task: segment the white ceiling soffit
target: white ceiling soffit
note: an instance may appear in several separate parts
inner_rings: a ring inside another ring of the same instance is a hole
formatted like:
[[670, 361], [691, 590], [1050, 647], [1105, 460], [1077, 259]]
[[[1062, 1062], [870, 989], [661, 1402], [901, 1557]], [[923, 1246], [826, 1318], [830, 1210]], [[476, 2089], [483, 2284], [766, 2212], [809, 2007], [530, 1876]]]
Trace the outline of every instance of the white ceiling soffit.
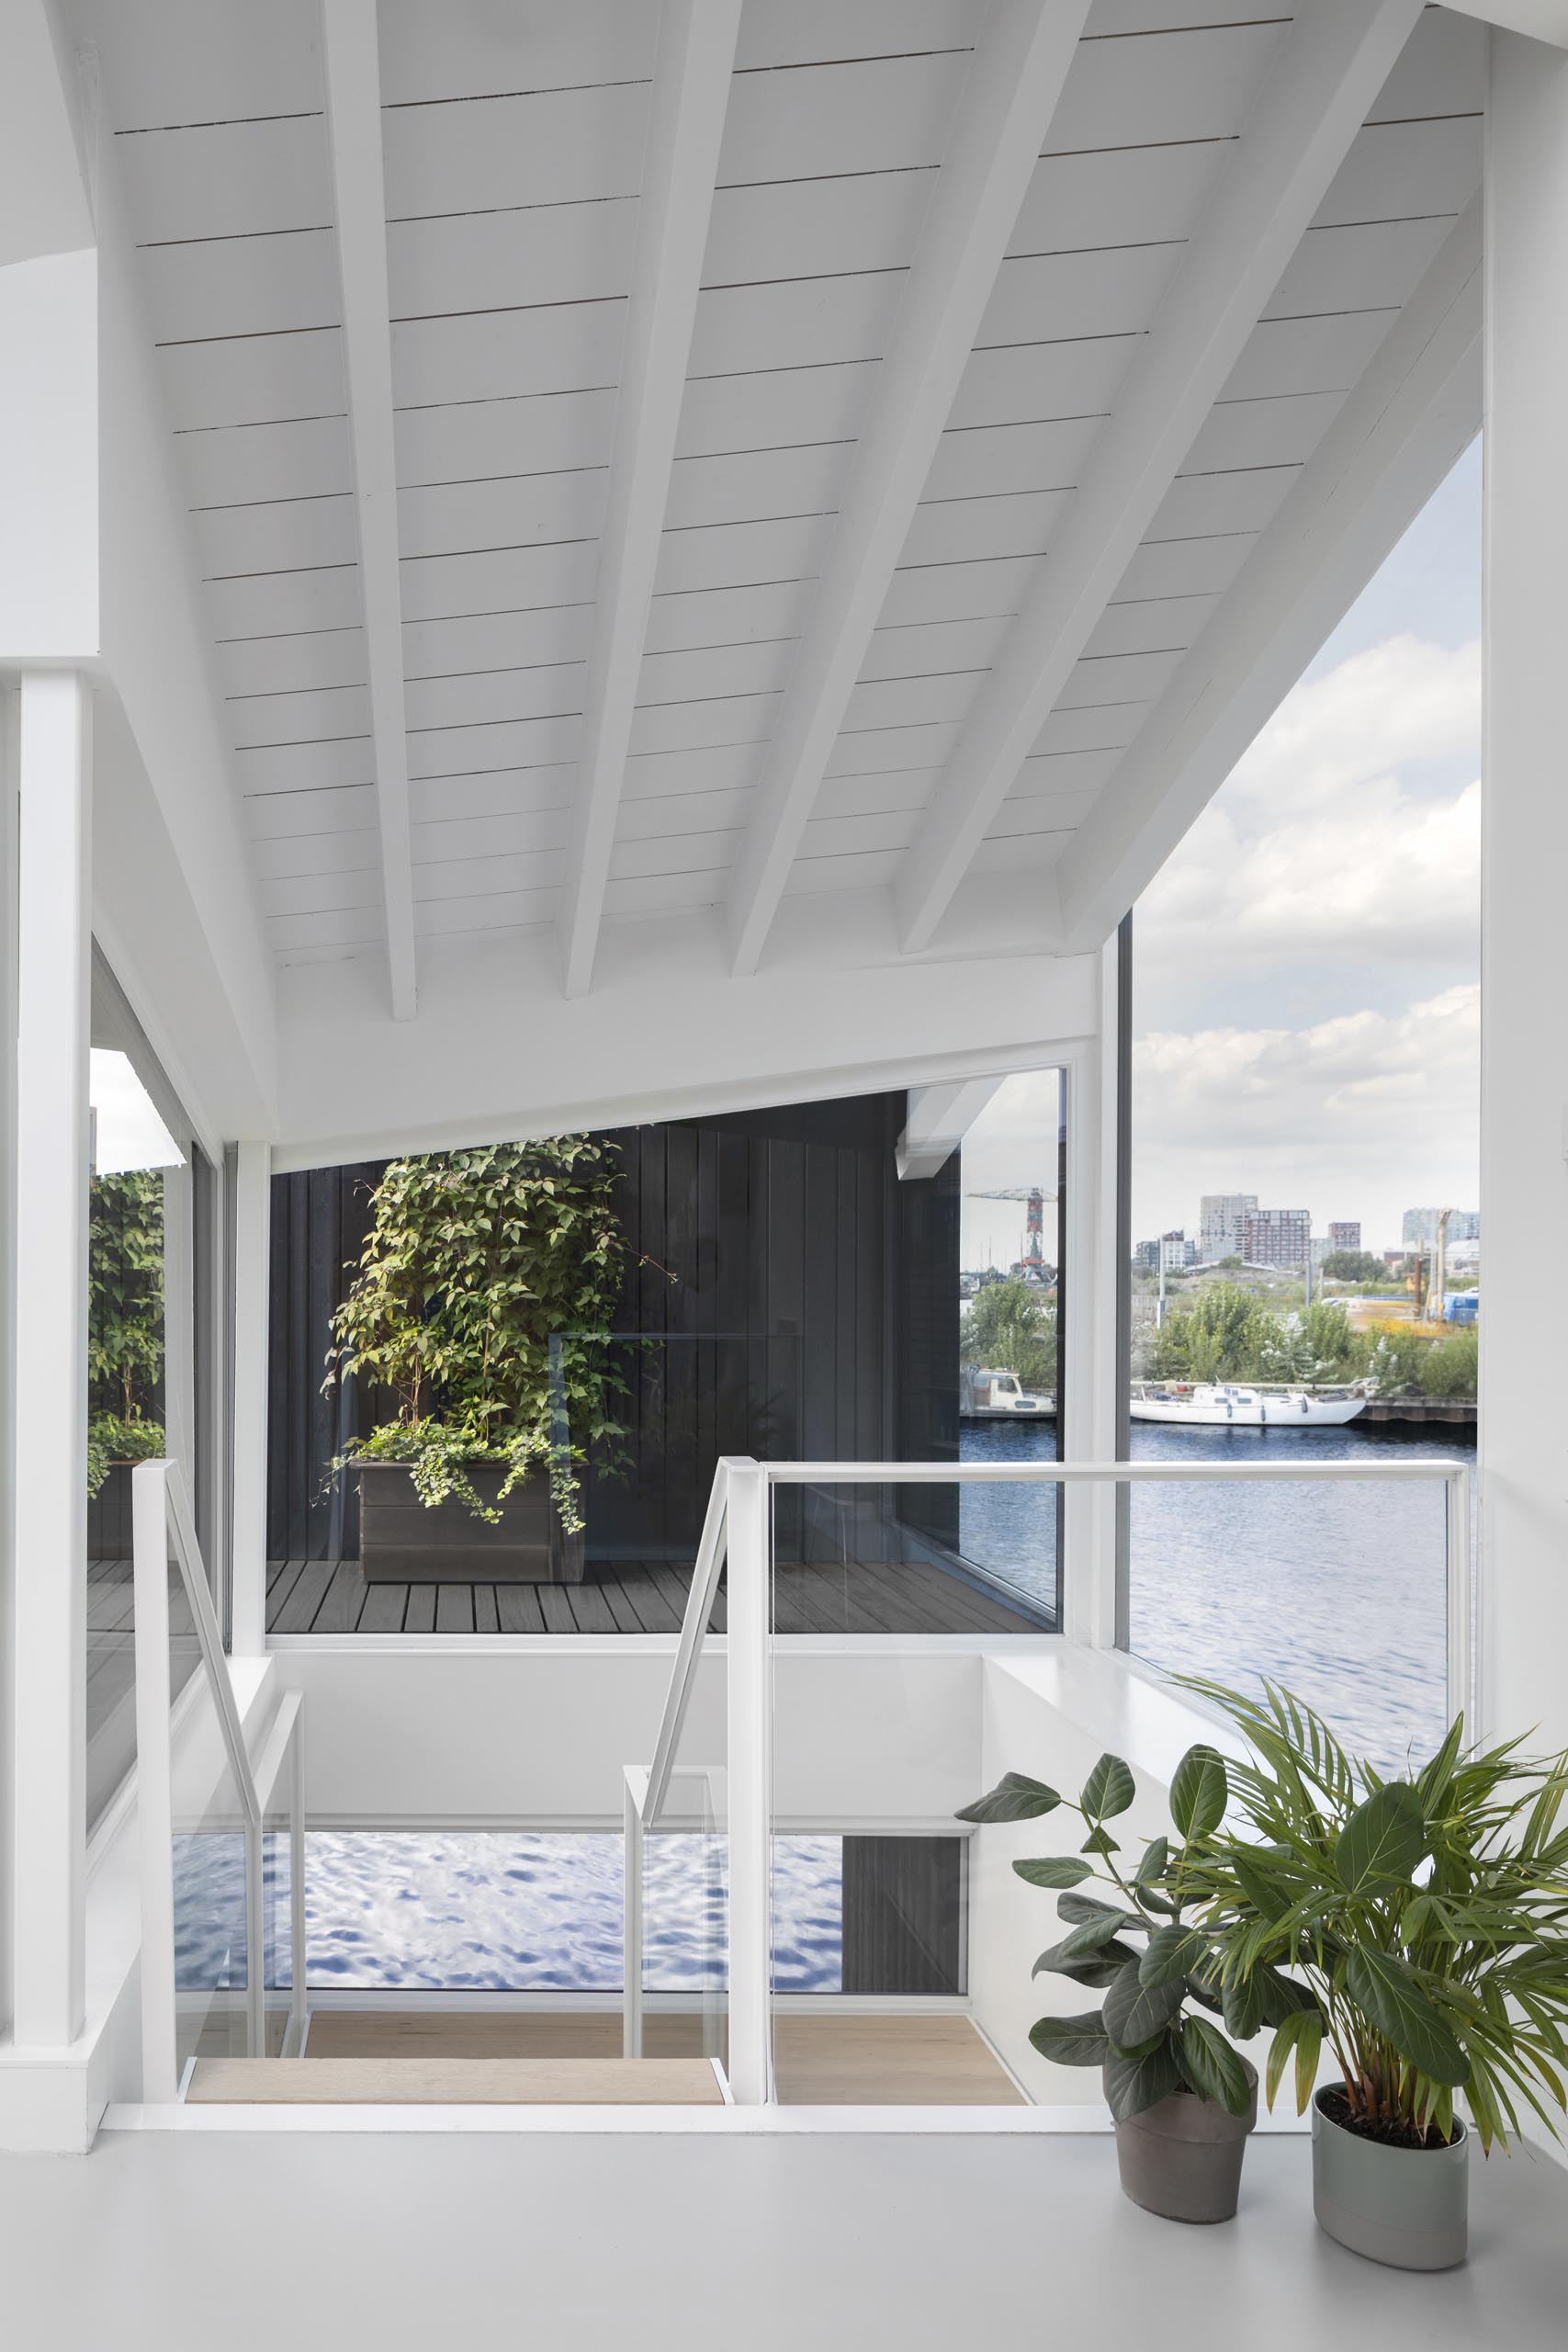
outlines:
[[929, 1178], [938, 1173], [1005, 1080], [1002, 1076], [987, 1076], [908, 1090], [906, 1125], [896, 1148], [896, 1165], [900, 1181]]
[[[1487, 31], [1465, 16], [1408, 0], [1235, 0], [1205, 11], [1178, 0], [590, 0], [576, 8], [434, 9], [420, 0], [64, 1], [98, 56], [232, 734], [258, 896], [278, 965], [389, 966], [396, 1012], [430, 1013], [432, 974], [495, 947], [513, 956], [516, 998], [607, 986], [698, 955], [716, 980], [801, 965], [841, 932], [851, 967], [1049, 951], [1099, 923], [1211, 767], [1190, 750], [1179, 697], [1239, 630], [1238, 578], [1292, 595], [1283, 517], [1319, 451], [1360, 438], [1352, 476], [1380, 514], [1419, 495], [1444, 432], [1360, 430], [1349, 408], [1478, 187]], [[1277, 678], [1325, 588], [1276, 612], [1249, 589], [1253, 674]], [[1348, 600], [1371, 537], [1348, 531], [1325, 577]], [[1387, 459], [1398, 496], [1373, 496], [1369, 471]]]

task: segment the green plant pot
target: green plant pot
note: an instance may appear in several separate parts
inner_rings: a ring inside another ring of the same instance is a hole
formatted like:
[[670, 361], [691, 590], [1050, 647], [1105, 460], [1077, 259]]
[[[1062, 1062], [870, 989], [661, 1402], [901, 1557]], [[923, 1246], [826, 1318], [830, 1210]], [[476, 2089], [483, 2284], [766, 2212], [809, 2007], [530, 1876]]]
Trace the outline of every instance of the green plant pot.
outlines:
[[1441, 2270], [1463, 2262], [1467, 2250], [1469, 2133], [1461, 2121], [1457, 2140], [1442, 2150], [1394, 2148], [1345, 2128], [1323, 2110], [1324, 2097], [1343, 2085], [1320, 2088], [1313, 2106], [1314, 2208], [1320, 2228], [1348, 2249], [1383, 2265], [1416, 2270]]
[[1223, 2106], [1185, 2091], [1175, 2093], [1115, 2128], [1121, 2186], [1130, 2199], [1148, 2211], [1175, 2221], [1206, 2225], [1233, 2218], [1236, 2211], [1247, 2139], [1257, 2123], [1257, 2071], [1244, 2059], [1250, 2094], [1249, 2107], [1243, 2116], [1234, 2116]]

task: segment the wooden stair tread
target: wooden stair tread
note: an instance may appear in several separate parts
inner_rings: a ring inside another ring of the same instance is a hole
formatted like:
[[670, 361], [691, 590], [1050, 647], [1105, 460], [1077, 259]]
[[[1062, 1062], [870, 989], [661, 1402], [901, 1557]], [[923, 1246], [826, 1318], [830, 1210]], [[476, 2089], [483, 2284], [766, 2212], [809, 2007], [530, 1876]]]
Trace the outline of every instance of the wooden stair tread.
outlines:
[[446, 2057], [307, 2058], [299, 2059], [198, 2058], [186, 2096], [191, 2104], [543, 2105], [722, 2105], [722, 2097], [712, 2064], [705, 2058], [450, 2058]]

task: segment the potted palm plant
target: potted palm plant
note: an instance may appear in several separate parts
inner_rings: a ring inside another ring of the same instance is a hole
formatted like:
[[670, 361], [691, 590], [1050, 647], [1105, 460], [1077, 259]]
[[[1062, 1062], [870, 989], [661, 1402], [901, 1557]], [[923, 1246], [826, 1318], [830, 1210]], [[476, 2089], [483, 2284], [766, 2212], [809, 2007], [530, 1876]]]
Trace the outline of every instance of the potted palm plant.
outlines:
[[[1466, 2256], [1469, 2137], [1506, 2150], [1526, 2108], [1556, 2134], [1568, 2047], [1568, 1755], [1528, 1760], [1516, 1742], [1468, 1752], [1460, 1717], [1430, 1759], [1408, 1778], [1386, 1779], [1348, 1753], [1319, 1717], [1287, 1693], [1269, 1688], [1257, 1701], [1196, 1679], [1188, 1685], [1227, 1712], [1244, 1734], [1257, 1760], [1230, 1769], [1245, 1827], [1216, 1838], [1204, 1860], [1216, 1872], [1201, 1917], [1217, 1948], [1224, 1992], [1243, 2001], [1256, 1978], [1292, 1969], [1310, 1997], [1279, 2023], [1265, 2072], [1269, 2103], [1292, 2060], [1298, 2112], [1312, 2105], [1314, 2211], [1324, 2231], [1354, 2251], [1394, 2267], [1437, 2270]], [[1331, 2053], [1338, 2079], [1317, 2086], [1320, 2057]]]
[[[1214, 1842], [1229, 1800], [1226, 1766], [1214, 1748], [1200, 1745], [1185, 1755], [1171, 1782], [1170, 1811], [1177, 1837], [1148, 1839], [1136, 1864], [1124, 1864], [1108, 1826], [1135, 1802], [1135, 1780], [1125, 1761], [1108, 1753], [1094, 1766], [1075, 1804], [1047, 1784], [1013, 1771], [956, 1817], [977, 1824], [1015, 1823], [1064, 1810], [1078, 1815], [1087, 1833], [1076, 1854], [1016, 1859], [1011, 1868], [1030, 1884], [1057, 1892], [1057, 1914], [1068, 1931], [1036, 1960], [1033, 1973], [1049, 1971], [1105, 1996], [1101, 2008], [1078, 2015], [1043, 2015], [1031, 2030], [1031, 2043], [1043, 2056], [1063, 2064], [1099, 2067], [1114, 2122], [1122, 2187], [1132, 2200], [1167, 2218], [1202, 2223], [1229, 2219], [1236, 2209], [1246, 2141], [1256, 2121], [1258, 2076], [1214, 2019], [1234, 2030], [1257, 2031], [1253, 2006], [1282, 2021], [1305, 1996], [1265, 1964], [1254, 1972], [1244, 1995], [1222, 1984], [1213, 1942], [1190, 1914], [1196, 1893], [1213, 1902], [1222, 1876]], [[1080, 1891], [1092, 1879], [1111, 1889], [1114, 1903]]]
[[356, 1467], [361, 1489], [361, 1566], [367, 1579], [577, 1581], [583, 1570], [581, 1467], [592, 1444], [598, 1464], [614, 1463], [626, 1433], [614, 1408], [626, 1384], [608, 1340], [630, 1254], [615, 1211], [615, 1147], [593, 1136], [566, 1136], [407, 1158], [389, 1164], [377, 1188], [372, 1222], [348, 1293], [334, 1313], [325, 1387], [355, 1374], [378, 1385], [394, 1408], [333, 1464]]

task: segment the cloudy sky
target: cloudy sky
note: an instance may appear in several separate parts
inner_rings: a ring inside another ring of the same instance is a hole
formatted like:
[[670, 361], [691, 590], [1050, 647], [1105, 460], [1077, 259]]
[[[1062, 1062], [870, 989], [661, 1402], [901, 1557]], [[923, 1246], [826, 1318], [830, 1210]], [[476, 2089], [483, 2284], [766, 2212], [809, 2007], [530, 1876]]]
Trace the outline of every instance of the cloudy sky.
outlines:
[[[1369, 1248], [1397, 1243], [1403, 1208], [1429, 1202], [1472, 1207], [1476, 1192], [1478, 1085], [1479, 615], [1480, 447], [1462, 459], [1135, 909], [1134, 1233], [1195, 1227], [1201, 1192], [1254, 1191], [1266, 1205], [1310, 1208], [1317, 1233], [1333, 1218], [1359, 1218]], [[1020, 1078], [1004, 1088], [966, 1146], [965, 1177], [987, 1185], [1031, 1182], [1052, 1166], [1055, 1102], [1052, 1081]], [[970, 1204], [965, 1216], [965, 1263], [1009, 1256], [1017, 1211]]]

